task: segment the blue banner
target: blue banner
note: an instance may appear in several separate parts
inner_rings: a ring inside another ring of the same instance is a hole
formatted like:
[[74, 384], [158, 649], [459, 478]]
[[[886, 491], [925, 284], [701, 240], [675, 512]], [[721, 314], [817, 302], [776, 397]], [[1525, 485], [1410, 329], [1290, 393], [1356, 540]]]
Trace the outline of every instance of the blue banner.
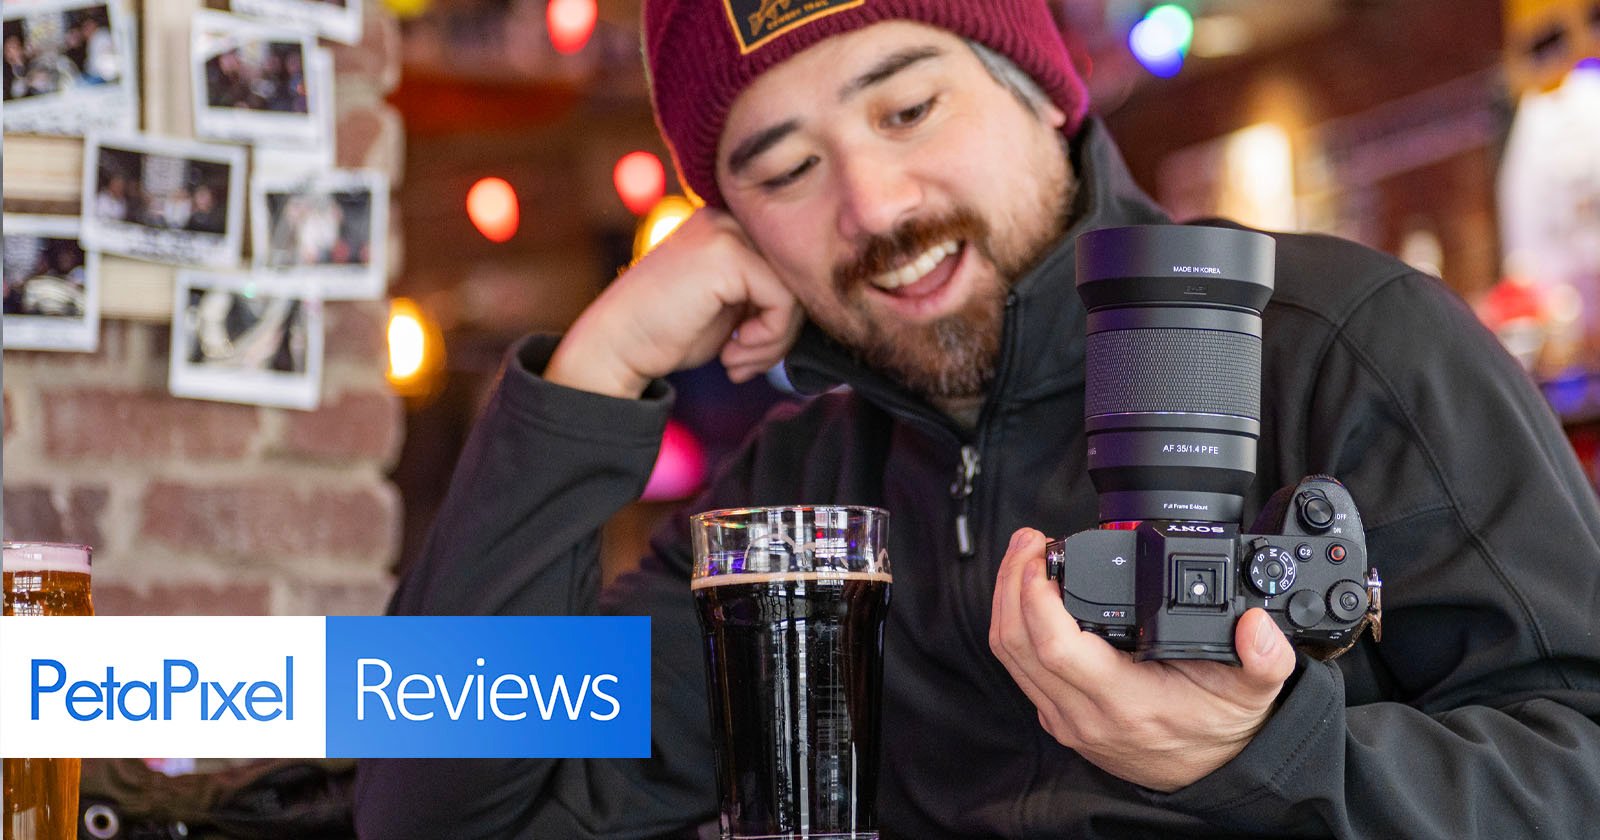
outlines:
[[650, 625], [647, 617], [330, 617], [326, 619], [326, 755], [330, 757], [456, 758], [527, 757], [644, 758], [650, 755]]

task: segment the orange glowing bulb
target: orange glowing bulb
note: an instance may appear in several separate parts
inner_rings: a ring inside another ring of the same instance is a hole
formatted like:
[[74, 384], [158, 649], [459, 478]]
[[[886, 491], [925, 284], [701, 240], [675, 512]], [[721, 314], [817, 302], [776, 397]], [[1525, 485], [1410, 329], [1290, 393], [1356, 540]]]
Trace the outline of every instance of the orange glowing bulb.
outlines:
[[494, 242], [500, 243], [509, 240], [517, 231], [520, 219], [520, 212], [516, 193], [508, 182], [497, 177], [479, 179], [470, 189], [467, 196], [467, 209], [469, 218], [482, 235]]
[[646, 151], [635, 151], [621, 158], [614, 168], [614, 185], [624, 204], [636, 215], [644, 215], [664, 196], [666, 180], [664, 166], [658, 157]]
[[594, 31], [598, 14], [596, 0], [550, 0], [547, 10], [547, 24], [552, 44], [560, 54], [573, 54], [582, 49]]

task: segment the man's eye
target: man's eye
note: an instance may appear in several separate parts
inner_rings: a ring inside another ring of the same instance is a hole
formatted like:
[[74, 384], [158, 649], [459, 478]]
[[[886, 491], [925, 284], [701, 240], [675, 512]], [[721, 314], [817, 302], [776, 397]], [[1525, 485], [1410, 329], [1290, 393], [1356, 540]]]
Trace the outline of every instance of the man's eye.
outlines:
[[769, 191], [779, 189], [796, 181], [818, 162], [817, 156], [813, 155], [808, 157], [795, 167], [780, 175], [760, 182], [761, 187]]
[[910, 107], [899, 110], [888, 116], [885, 120], [886, 127], [897, 128], [912, 126], [923, 120], [931, 110], [936, 101], [936, 97], [924, 101]]

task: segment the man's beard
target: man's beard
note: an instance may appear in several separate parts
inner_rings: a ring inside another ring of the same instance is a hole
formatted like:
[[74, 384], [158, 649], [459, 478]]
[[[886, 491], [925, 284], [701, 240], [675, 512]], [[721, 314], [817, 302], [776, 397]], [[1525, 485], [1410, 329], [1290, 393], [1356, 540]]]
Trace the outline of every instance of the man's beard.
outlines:
[[[1048, 230], [1017, 247], [1018, 253], [997, 253], [989, 224], [971, 209], [959, 208], [944, 217], [910, 220], [890, 234], [867, 237], [855, 258], [835, 268], [833, 281], [837, 295], [854, 317], [841, 319], [811, 316], [825, 332], [856, 353], [861, 362], [931, 402], [942, 403], [982, 396], [993, 382], [998, 365], [1006, 295], [1013, 284], [1053, 246], [1056, 237], [1066, 224], [1065, 200]], [[935, 245], [954, 240], [975, 251], [995, 272], [995, 276], [982, 279], [963, 309], [925, 325], [883, 323], [868, 304], [870, 279], [919, 256]]]

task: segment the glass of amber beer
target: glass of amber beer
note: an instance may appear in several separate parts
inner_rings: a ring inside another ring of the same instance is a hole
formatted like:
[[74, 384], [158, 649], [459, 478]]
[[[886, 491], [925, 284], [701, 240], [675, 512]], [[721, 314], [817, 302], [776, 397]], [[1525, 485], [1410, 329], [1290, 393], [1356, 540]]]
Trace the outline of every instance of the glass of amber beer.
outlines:
[[[92, 616], [90, 563], [91, 551], [88, 546], [42, 543], [4, 543], [0, 566], [4, 589], [4, 616]], [[4, 840], [73, 840], [77, 835], [80, 759], [3, 758], [3, 798], [0, 802], [0, 819]]]
[[878, 836], [875, 800], [878, 778], [883, 631], [892, 583], [886, 543], [888, 513], [869, 507], [815, 506], [717, 510], [692, 516], [695, 567], [691, 584], [703, 633], [724, 840], [752, 838], [875, 840]]

